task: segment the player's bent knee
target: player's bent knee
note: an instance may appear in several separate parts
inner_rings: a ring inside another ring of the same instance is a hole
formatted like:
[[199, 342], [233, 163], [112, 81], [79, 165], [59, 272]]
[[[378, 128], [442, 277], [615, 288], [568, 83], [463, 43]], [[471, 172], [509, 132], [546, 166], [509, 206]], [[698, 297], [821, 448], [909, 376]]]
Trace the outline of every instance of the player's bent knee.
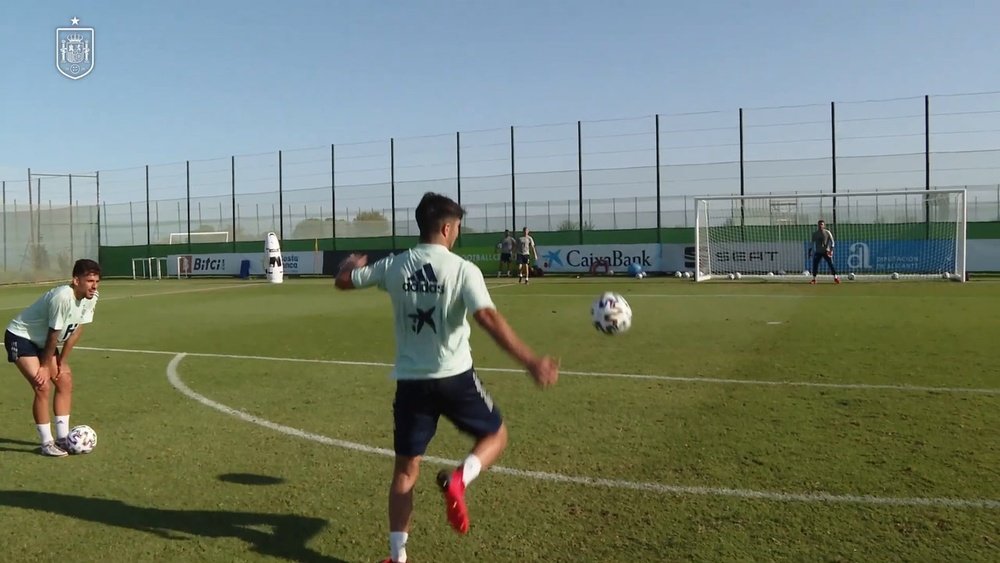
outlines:
[[53, 382], [57, 391], [62, 394], [67, 394], [72, 392], [73, 386], [72, 375], [62, 375]]

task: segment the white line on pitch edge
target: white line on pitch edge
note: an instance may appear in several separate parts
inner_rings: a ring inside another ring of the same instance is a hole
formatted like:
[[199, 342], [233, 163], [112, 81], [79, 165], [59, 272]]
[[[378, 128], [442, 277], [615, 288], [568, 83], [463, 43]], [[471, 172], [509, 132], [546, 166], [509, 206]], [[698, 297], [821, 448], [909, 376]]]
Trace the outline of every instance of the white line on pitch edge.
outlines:
[[[812, 493], [789, 493], [728, 488], [671, 485], [652, 482], [642, 482], [566, 475], [554, 473], [495, 466], [488, 471], [509, 475], [551, 482], [575, 484], [595, 487], [637, 490], [666, 494], [732, 497], [768, 501], [856, 504], [899, 506], [940, 506], [954, 508], [1000, 509], [1000, 500], [982, 499], [882, 497], [870, 495], [840, 495], [822, 492]], [[167, 367], [167, 377], [172, 386], [186, 396], [206, 406], [228, 415], [284, 434], [350, 450], [390, 457], [396, 454], [391, 450], [328, 437], [276, 423], [227, 406], [201, 395], [190, 388], [182, 380], [177, 369], [180, 362], [189, 354], [179, 353], [172, 358]], [[459, 461], [426, 455], [423, 460], [440, 465], [457, 465]]]
[[[747, 385], [870, 390], [887, 390], [912, 392], [963, 393], [994, 395], [1000, 394], [1000, 388], [967, 388], [851, 383], [824, 383], [820, 382], [749, 380], [742, 379], [638, 374], [560, 370], [561, 375], [631, 379], [693, 383]], [[381, 362], [317, 359], [210, 353], [184, 352], [188, 356], [199, 357], [322, 364], [373, 367], [392, 367], [393, 364]], [[76, 346], [75, 350], [162, 355], [174, 355], [183, 352], [169, 351], [90, 347]], [[476, 367], [477, 371], [507, 373], [525, 373], [522, 369], [502, 368]]]

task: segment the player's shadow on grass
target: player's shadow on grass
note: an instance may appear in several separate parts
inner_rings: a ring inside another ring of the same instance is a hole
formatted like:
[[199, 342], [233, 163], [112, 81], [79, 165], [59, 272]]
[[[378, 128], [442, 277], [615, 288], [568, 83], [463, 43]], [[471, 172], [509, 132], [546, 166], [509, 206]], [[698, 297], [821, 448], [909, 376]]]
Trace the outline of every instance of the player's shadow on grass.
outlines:
[[[24, 453], [36, 453], [40, 445], [36, 442], [32, 442], [1, 437], [0, 438], [0, 452], [5, 451]], [[6, 447], [9, 445], [22, 446], [20, 447]]]
[[48, 512], [107, 525], [146, 532], [168, 539], [184, 539], [183, 534], [212, 538], [238, 538], [250, 544], [256, 553], [307, 563], [346, 563], [340, 559], [322, 555], [305, 546], [328, 522], [322, 519], [295, 515], [241, 512], [189, 510], [172, 510], [133, 506], [120, 501], [44, 492], [16, 490], [0, 490], [0, 505]]
[[281, 478], [263, 475], [243, 473], [229, 473], [217, 476], [220, 481], [237, 484], [250, 485], [271, 485], [280, 484], [285, 481]]

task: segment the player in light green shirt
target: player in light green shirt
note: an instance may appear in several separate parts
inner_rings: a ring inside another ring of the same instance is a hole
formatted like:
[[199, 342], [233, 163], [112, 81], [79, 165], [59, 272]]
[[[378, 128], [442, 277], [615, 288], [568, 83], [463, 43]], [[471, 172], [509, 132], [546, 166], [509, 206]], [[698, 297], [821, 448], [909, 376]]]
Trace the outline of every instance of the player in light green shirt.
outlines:
[[504, 236], [501, 241], [497, 244], [497, 249], [500, 254], [500, 262], [497, 277], [501, 277], [501, 273], [505, 271], [507, 278], [511, 276], [512, 253], [517, 241], [511, 234], [509, 229], [504, 231]]
[[537, 249], [533, 237], [530, 236], [528, 227], [523, 227], [522, 236], [517, 238], [518, 256], [519, 283], [523, 283], [528, 284], [531, 270], [531, 259], [533, 255], [534, 261], [538, 261]]
[[461, 431], [475, 437], [476, 443], [464, 463], [452, 471], [442, 470], [437, 481], [444, 495], [448, 519], [454, 529], [463, 534], [469, 530], [469, 519], [464, 497], [465, 486], [499, 458], [507, 443], [507, 429], [498, 410], [475, 372], [469, 343], [470, 327], [466, 317], [470, 314], [491, 337], [526, 369], [538, 385], [546, 388], [558, 379], [558, 362], [552, 357], [536, 355], [518, 336], [496, 309], [479, 267], [450, 251], [458, 236], [464, 211], [453, 199], [427, 192], [416, 209], [416, 219], [420, 232], [420, 243], [412, 249], [368, 265], [366, 256], [351, 255], [342, 264], [335, 283], [339, 289], [377, 287], [389, 293], [394, 311], [396, 354], [393, 376], [397, 385], [393, 409], [395, 466], [389, 497], [390, 561], [404, 561], [413, 505], [413, 492], [421, 460], [443, 414]]
[[[50, 289], [9, 323], [4, 340], [8, 361], [15, 365], [34, 390], [33, 415], [41, 442], [41, 454], [60, 458], [68, 454], [65, 449], [68, 433], [72, 394], [72, 372], [67, 361], [70, 353], [82, 334], [82, 325], [92, 322], [97, 301], [101, 270], [99, 264], [93, 260], [81, 259], [74, 264], [71, 283]], [[51, 388], [54, 387], [53, 410], [56, 420], [56, 436], [53, 440], [50, 426], [49, 401]]]

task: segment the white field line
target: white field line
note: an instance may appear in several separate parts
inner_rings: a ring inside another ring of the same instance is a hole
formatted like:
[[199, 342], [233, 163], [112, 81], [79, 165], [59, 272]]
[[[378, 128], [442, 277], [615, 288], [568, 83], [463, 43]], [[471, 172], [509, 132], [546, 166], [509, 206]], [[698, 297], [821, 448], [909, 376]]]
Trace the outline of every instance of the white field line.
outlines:
[[[910, 392], [962, 393], [992, 395], [1000, 395], [1000, 388], [971, 388], [852, 383], [828, 383], [801, 381], [778, 381], [676, 376], [560, 370], [560, 375], [661, 381], [691, 383], [735, 385], [782, 386], [813, 388], [901, 391]], [[391, 368], [394, 364], [382, 362], [316, 359], [229, 354], [185, 352], [187, 356], [198, 357], [266, 361]], [[75, 350], [87, 350], [91, 351], [164, 355], [174, 355], [182, 352], [169, 351], [76, 346]], [[522, 374], [524, 370], [509, 368], [477, 367], [477, 371]]]
[[[567, 475], [547, 472], [495, 466], [489, 470], [497, 473], [550, 482], [573, 484], [595, 487], [637, 490], [663, 494], [731, 497], [766, 501], [904, 506], [927, 506], [972, 509], [1000, 509], [1000, 501], [991, 499], [977, 499], [902, 497], [882, 497], [870, 495], [840, 495], [822, 492], [808, 493], [790, 493], [727, 488], [672, 485], [652, 482], [641, 482]], [[181, 362], [188, 354], [178, 353], [172, 358], [166, 369], [167, 377], [172, 386], [186, 396], [206, 406], [228, 415], [287, 435], [341, 448], [393, 458], [394, 452], [388, 449], [332, 438], [279, 424], [227, 406], [195, 392], [182, 381], [177, 368]], [[424, 461], [447, 466], [459, 465], [460, 461], [426, 455]]]
[[[901, 298], [922, 299], [923, 297], [907, 295], [870, 295], [848, 294], [843, 295], [829, 294], [741, 294], [689, 293], [634, 293], [624, 292], [618, 291], [629, 300], [636, 298], [699, 298], [703, 299], [722, 298], [762, 298], [785, 299], [836, 298]], [[524, 293], [520, 294], [509, 292], [501, 292], [498, 296], [509, 297], [525, 297], [570, 298], [593, 299], [594, 295], [578, 293]], [[948, 298], [963, 297], [977, 297], [965, 295], [949, 295]]]
[[[702, 294], [690, 293], [621, 293], [628, 299], [639, 297], [660, 298], [761, 298], [792, 299], [801, 299], [814, 297], [813, 295], [785, 294], [716, 294], [706, 293]], [[498, 295], [506, 297], [510, 296], [523, 297], [559, 297], [589, 299], [595, 297], [589, 294], [577, 293], [538, 293], [532, 292], [519, 294], [511, 292], [504, 292]], [[861, 297], [863, 296], [853, 295], [850, 297]]]
[[[98, 303], [127, 299], [171, 295], [212, 291], [219, 290], [249, 287], [264, 286], [265, 284], [257, 283], [259, 284], [249, 283], [250, 284], [228, 285], [222, 285], [205, 288], [188, 289], [169, 291], [154, 292], [148, 293], [128, 295], [115, 296], [100, 298]], [[26, 306], [8, 307], [0, 308], [0, 311], [17, 310], [21, 310], [27, 307]]]

